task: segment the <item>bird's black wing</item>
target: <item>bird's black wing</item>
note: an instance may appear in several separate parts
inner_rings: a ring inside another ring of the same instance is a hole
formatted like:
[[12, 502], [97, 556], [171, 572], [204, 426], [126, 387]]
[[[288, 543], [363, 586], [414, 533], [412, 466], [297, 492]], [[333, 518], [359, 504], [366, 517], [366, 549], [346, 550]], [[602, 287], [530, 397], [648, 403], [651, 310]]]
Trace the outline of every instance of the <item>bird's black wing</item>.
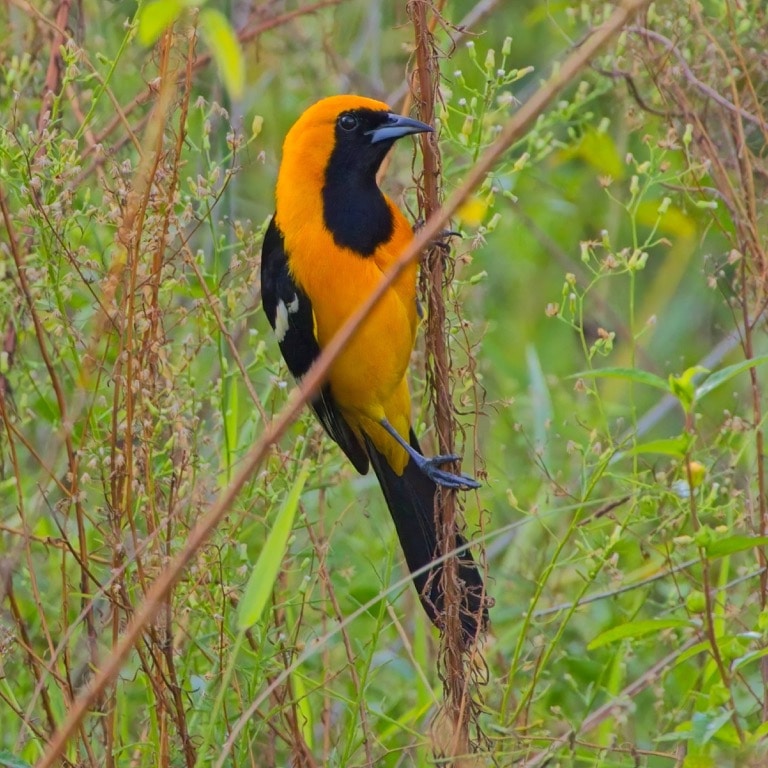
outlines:
[[[281, 352], [292, 375], [299, 381], [321, 353], [315, 334], [312, 306], [308, 296], [294, 281], [289, 272], [283, 237], [273, 217], [266, 232], [262, 247], [261, 278], [262, 302], [265, 313], [277, 337]], [[330, 437], [339, 445], [358, 471], [364, 475], [368, 470], [369, 460], [365, 450], [340, 412], [331, 393], [329, 385], [325, 384], [310, 403], [317, 416]]]

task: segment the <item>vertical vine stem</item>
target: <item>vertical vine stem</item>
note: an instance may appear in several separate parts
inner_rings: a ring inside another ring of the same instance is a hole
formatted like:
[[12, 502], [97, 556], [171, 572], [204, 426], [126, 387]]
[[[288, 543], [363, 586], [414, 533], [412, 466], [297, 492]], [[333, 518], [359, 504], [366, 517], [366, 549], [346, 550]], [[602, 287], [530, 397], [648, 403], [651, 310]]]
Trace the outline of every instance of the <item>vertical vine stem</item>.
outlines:
[[[447, 318], [444, 293], [451, 276], [446, 272], [444, 244], [435, 241], [427, 247], [422, 263], [422, 284], [427, 306], [426, 333], [426, 355], [439, 454], [454, 454], [456, 423], [454, 416]], [[450, 556], [441, 572], [444, 611], [440, 653], [445, 697], [444, 715], [450, 724], [447, 741], [437, 732], [436, 749], [443, 757], [452, 757], [469, 752], [469, 724], [472, 710], [469, 689], [470, 680], [465, 673], [464, 654], [466, 650], [460, 618], [461, 597], [456, 558]], [[434, 121], [439, 72], [438, 56], [432, 33], [438, 10], [431, 0], [410, 0], [408, 10], [414, 27], [416, 68], [411, 78], [411, 90], [420, 120], [432, 125]], [[417, 187], [419, 210], [425, 219], [430, 219], [441, 206], [441, 158], [436, 135], [424, 133], [421, 137], [423, 161], [423, 171]], [[439, 555], [445, 555], [454, 549], [457, 505], [455, 491], [441, 487], [436, 495], [434, 515], [438, 533]]]

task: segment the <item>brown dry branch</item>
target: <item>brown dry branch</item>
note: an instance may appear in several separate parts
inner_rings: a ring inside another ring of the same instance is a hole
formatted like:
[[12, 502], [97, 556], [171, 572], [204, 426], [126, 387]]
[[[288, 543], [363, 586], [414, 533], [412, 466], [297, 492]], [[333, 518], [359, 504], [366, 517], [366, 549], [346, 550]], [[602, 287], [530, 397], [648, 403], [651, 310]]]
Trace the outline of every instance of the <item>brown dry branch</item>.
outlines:
[[[407, 265], [418, 257], [440, 233], [464, 199], [476, 189], [501, 156], [525, 131], [547, 107], [562, 89], [572, 82], [602, 48], [616, 36], [633, 15], [647, 5], [650, 0], [627, 0], [616, 8], [607, 21], [590, 35], [579, 48], [567, 57], [549, 82], [540, 88], [506, 124], [497, 139], [468, 173], [464, 182], [424, 226], [377, 288], [337, 334], [288, 400], [285, 406], [243, 458], [240, 468], [232, 480], [194, 525], [183, 547], [157, 575], [110, 653], [95, 669], [93, 675], [79, 692], [37, 764], [37, 768], [49, 768], [57, 762], [93, 704], [116, 678], [128, 656], [138, 643], [143, 633], [166, 604], [167, 597], [187, 567], [207, 541], [215, 528], [227, 513], [254, 472], [323, 381], [331, 364], [364, 318]], [[247, 709], [233, 726], [227, 741], [222, 747], [219, 763], [226, 761], [230, 749], [248, 719], [270, 693], [271, 685]]]
[[2, 345], [2, 351], [5, 355], [3, 369], [0, 373], [0, 407], [4, 407], [6, 402], [10, 401], [11, 391], [10, 384], [6, 375], [12, 369], [17, 340], [16, 329], [13, 320], [9, 318], [6, 323], [6, 328]]
[[[153, 400], [153, 388], [157, 388], [161, 364], [160, 354], [164, 341], [164, 331], [161, 326], [162, 309], [159, 299], [165, 252], [164, 244], [168, 237], [171, 226], [172, 201], [179, 187], [179, 171], [185, 138], [192, 82], [192, 66], [196, 40], [194, 34], [190, 34], [187, 41], [186, 62], [176, 140], [170, 162], [171, 172], [165, 196], [168, 202], [166, 207], [159, 241], [155, 245], [150, 272], [149, 287], [144, 283], [143, 294], [147, 305], [145, 309], [150, 321], [142, 339], [137, 355], [139, 366], [150, 372], [148, 399]], [[187, 711], [182, 684], [176, 669], [174, 645], [172, 641], [173, 611], [172, 592], [166, 599], [161, 645], [163, 663], [157, 665], [163, 678], [167, 704], [182, 746], [187, 768], [193, 768], [196, 762], [196, 753], [187, 724]], [[171, 523], [174, 517], [171, 513], [172, 505], [169, 501], [169, 513], [166, 518], [164, 558], [169, 558], [172, 552], [171, 545], [173, 537]], [[145, 464], [145, 485], [149, 489], [148, 498], [155, 499], [154, 480], [148, 460]], [[145, 437], [148, 442], [152, 438], [149, 429], [145, 429]]]
[[[444, 294], [451, 277], [445, 270], [447, 246], [437, 241], [430, 244], [422, 260], [421, 276], [427, 307], [427, 329], [425, 335], [428, 379], [433, 405], [439, 455], [454, 454], [456, 423], [454, 415], [451, 363], [448, 341], [448, 325]], [[459, 583], [456, 556], [450, 556], [441, 572], [441, 585], [444, 598], [443, 630], [441, 636], [441, 658], [446, 710], [444, 714], [451, 725], [447, 739], [442, 739], [435, 728], [436, 741], [435, 748], [440, 757], [454, 758], [471, 752], [469, 727], [473, 712], [470, 690], [471, 679], [467, 674], [464, 656], [467, 651], [461, 621], [462, 589]], [[412, 0], [408, 5], [415, 36], [415, 69], [411, 77], [411, 90], [420, 120], [434, 125], [436, 95], [439, 79], [439, 60], [432, 33], [440, 13], [433, 3], [425, 0]], [[440, 207], [441, 193], [440, 189], [441, 163], [439, 147], [434, 134], [422, 134], [423, 171], [416, 189], [420, 214], [428, 221]], [[447, 555], [454, 549], [457, 520], [456, 491], [440, 487], [436, 495], [434, 512], [440, 555]]]

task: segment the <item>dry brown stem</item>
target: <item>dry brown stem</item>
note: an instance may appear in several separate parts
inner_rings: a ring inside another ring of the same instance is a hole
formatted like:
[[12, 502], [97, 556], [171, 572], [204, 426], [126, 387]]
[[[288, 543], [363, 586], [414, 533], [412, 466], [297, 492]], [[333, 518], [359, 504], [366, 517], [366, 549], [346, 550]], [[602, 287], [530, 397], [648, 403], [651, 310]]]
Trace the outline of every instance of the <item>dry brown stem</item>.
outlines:
[[[451, 278], [446, 272], [447, 245], [434, 241], [427, 249], [422, 263], [421, 278], [427, 306], [426, 332], [425, 336], [428, 377], [434, 409], [438, 454], [454, 454], [456, 423], [454, 416], [450, 352], [448, 342], [448, 324], [444, 292]], [[451, 725], [448, 738], [435, 745], [440, 757], [455, 758], [470, 752], [469, 725], [472, 712], [471, 699], [464, 655], [466, 650], [461, 620], [462, 592], [459, 582], [456, 556], [450, 556], [441, 572], [442, 591], [444, 596], [443, 630], [441, 637], [441, 658], [444, 678], [445, 716]], [[416, 67], [411, 78], [411, 91], [420, 119], [429, 124], [434, 124], [436, 98], [439, 74], [439, 60], [432, 33], [440, 13], [433, 3], [426, 0], [414, 0], [407, 5], [414, 26]], [[435, 134], [422, 134], [423, 171], [417, 191], [420, 212], [428, 221], [440, 207], [441, 156]], [[457, 520], [456, 491], [440, 488], [435, 498], [435, 521], [438, 533], [439, 555], [449, 553], [454, 549]]]

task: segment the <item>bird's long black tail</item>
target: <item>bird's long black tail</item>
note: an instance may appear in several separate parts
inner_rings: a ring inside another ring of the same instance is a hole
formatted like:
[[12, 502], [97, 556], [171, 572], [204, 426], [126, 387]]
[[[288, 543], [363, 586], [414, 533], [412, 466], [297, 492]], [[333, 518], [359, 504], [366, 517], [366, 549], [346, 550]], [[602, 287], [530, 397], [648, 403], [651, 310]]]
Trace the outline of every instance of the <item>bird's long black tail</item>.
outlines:
[[[395, 473], [384, 456], [378, 452], [370, 440], [366, 439], [369, 456], [387, 502], [410, 571], [415, 572], [426, 566], [439, 556], [438, 539], [434, 513], [435, 483], [418, 468], [413, 460], [409, 460], [402, 475]], [[478, 625], [485, 630], [488, 618], [483, 581], [478, 567], [467, 549], [458, 554], [458, 575], [462, 592], [461, 613], [460, 617], [466, 643], [478, 636]], [[433, 623], [441, 627], [444, 608], [442, 581], [442, 563], [414, 577], [414, 582], [423, 606]], [[463, 547], [467, 542], [457, 529], [455, 533], [455, 548]], [[417, 439], [411, 429], [410, 442], [412, 447], [421, 453]]]

